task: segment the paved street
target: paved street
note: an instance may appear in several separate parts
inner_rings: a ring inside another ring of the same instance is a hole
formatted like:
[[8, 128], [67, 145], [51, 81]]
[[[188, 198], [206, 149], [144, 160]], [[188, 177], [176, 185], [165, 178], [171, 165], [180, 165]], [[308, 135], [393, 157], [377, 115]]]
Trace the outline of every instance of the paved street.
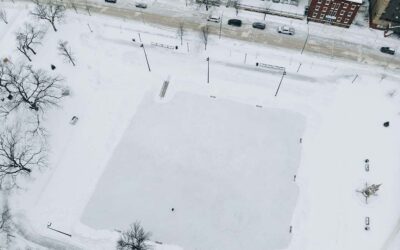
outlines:
[[[220, 29], [220, 25], [215, 23], [206, 22], [206, 14], [197, 12], [193, 13], [187, 12], [183, 13], [172, 9], [161, 9], [152, 6], [147, 9], [143, 10], [135, 8], [126, 8], [117, 4], [109, 4], [105, 3], [104, 5], [89, 3], [92, 12], [129, 19], [136, 20], [147, 23], [177, 28], [180, 22], [185, 22], [185, 29], [190, 29], [198, 32], [207, 23], [210, 27], [210, 34], [219, 35]], [[303, 54], [313, 53], [340, 59], [350, 60], [373, 65], [379, 65], [394, 69], [400, 69], [400, 58], [397, 56], [392, 56], [380, 53], [376, 48], [367, 47], [367, 46], [346, 41], [330, 39], [313, 35], [309, 35]], [[251, 24], [245, 24], [239, 28], [228, 26], [224, 19], [221, 31], [222, 37], [225, 37], [258, 43], [276, 47], [287, 48], [300, 53], [305, 43], [307, 35], [302, 32], [298, 32], [293, 36], [282, 35], [275, 32], [276, 29], [269, 24], [266, 32], [251, 28]], [[81, 2], [76, 4], [79, 9], [84, 9], [85, 3]]]

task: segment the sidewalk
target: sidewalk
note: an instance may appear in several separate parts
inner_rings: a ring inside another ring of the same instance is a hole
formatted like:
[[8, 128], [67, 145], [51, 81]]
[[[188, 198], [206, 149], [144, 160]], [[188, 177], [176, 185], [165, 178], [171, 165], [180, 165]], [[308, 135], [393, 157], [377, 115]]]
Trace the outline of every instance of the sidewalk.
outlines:
[[[292, 25], [296, 30], [296, 34], [307, 35], [309, 29], [309, 35], [324, 39], [331, 39], [345, 42], [349, 42], [366, 46], [374, 49], [378, 49], [382, 46], [391, 46], [398, 50], [400, 41], [395, 37], [383, 37], [383, 31], [368, 28], [353, 24], [349, 29], [346, 29], [330, 25], [310, 22], [307, 24], [306, 20], [299, 20], [271, 15], [263, 15], [265, 14], [239, 10], [238, 17], [245, 23], [251, 23], [255, 21], [264, 21], [264, 16], [268, 27], [276, 28], [282, 25]], [[186, 7], [186, 0], [141, 0], [147, 2], [150, 8], [162, 9], [188, 12], [189, 11], [195, 12], [195, 15], [203, 14], [207, 16], [207, 12], [204, 6], [200, 7], [196, 4], [190, 4], [191, 0], [187, 0], [188, 4]], [[241, 0], [241, 4], [250, 5], [260, 7], [267, 6], [278, 11], [287, 11], [296, 14], [304, 14], [304, 8], [307, 4], [307, 0], [299, 0], [299, 5], [297, 6], [269, 1], [255, 0]], [[224, 4], [219, 7], [211, 7], [209, 12], [216, 12], [223, 16], [225, 20], [236, 17], [236, 12], [234, 8], [227, 8]], [[127, 0], [119, 0], [119, 3], [124, 4]], [[101, 0], [94, 1], [98, 3], [104, 2]]]

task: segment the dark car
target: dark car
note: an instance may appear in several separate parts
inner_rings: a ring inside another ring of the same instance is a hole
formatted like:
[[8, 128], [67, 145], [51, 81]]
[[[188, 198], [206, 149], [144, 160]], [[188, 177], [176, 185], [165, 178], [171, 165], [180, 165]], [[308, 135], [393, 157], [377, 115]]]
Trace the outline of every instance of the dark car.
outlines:
[[143, 3], [137, 3], [136, 2], [135, 7], [145, 9], [147, 8], [147, 4]]
[[305, 16], [307, 16], [308, 15], [309, 7], [310, 6], [305, 6], [304, 15]]
[[261, 22], [254, 22], [252, 25], [253, 28], [264, 30], [266, 28], [266, 24]]
[[389, 47], [381, 47], [380, 50], [383, 54], [384, 53], [388, 54], [393, 55], [395, 54], [395, 50]]
[[105, 2], [112, 3], [116, 3], [118, 1], [116, 0], [105, 0]]
[[228, 21], [228, 25], [237, 26], [237, 27], [241, 27], [242, 23], [242, 21], [238, 19], [229, 19]]

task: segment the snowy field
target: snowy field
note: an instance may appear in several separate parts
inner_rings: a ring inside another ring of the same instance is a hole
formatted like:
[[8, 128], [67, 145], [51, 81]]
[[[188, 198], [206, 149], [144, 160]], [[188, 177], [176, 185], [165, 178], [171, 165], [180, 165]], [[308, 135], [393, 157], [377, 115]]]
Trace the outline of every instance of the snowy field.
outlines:
[[96, 229], [126, 228], [130, 222], [139, 219], [144, 226], [152, 230], [154, 239], [165, 243], [175, 243], [187, 249], [282, 249], [288, 245], [290, 237], [289, 228], [293, 212], [297, 200], [298, 188], [292, 180], [299, 164], [300, 146], [299, 140], [304, 129], [304, 117], [284, 110], [262, 109], [228, 101], [186, 94], [178, 94], [169, 102], [154, 102], [152, 95], [144, 99], [119, 145], [117, 146], [99, 183], [96, 190], [83, 215], [82, 222]]
[[[18, 233], [12, 249], [36, 248], [41, 249], [114, 249], [119, 233], [113, 229], [124, 230], [132, 221], [142, 221], [145, 229], [153, 233], [151, 241], [163, 241], [163, 245], [155, 244], [155, 250], [177, 250], [214, 245], [219, 249], [234, 249], [245, 242], [236, 236], [238, 228], [243, 228], [240, 234], [247, 237], [252, 249], [322, 250], [400, 250], [400, 201], [399, 197], [400, 155], [400, 74], [389, 67], [380, 67], [349, 61], [341, 61], [329, 56], [267, 46], [210, 35], [206, 51], [200, 33], [186, 29], [182, 47], [176, 29], [122, 18], [113, 18], [94, 13], [69, 11], [55, 33], [48, 24], [36, 21], [29, 14], [31, 4], [0, 2], [8, 14], [9, 24], [0, 23], [0, 58], [8, 57], [13, 63], [27, 60], [15, 49], [15, 33], [27, 22], [42, 25], [45, 35], [40, 45], [35, 46], [37, 55], [32, 57], [34, 67], [50, 70], [50, 63], [58, 66], [54, 73], [62, 75], [72, 94], [62, 100], [60, 107], [48, 111], [43, 122], [50, 135], [48, 141], [50, 151], [48, 168], [36, 172], [8, 197]], [[56, 49], [59, 39], [67, 40], [76, 58], [75, 67], [65, 61]], [[383, 184], [378, 194], [366, 204], [357, 191], [367, 183]], [[254, 66], [257, 62], [285, 67], [287, 74]], [[159, 94], [164, 82], [168, 78], [170, 82], [165, 98], [160, 101]], [[69, 237], [46, 228], [49, 222], [57, 229], [73, 235]], [[207, 57], [210, 57], [210, 83], [207, 83]], [[364, 159], [370, 159], [370, 172], [364, 170]], [[76, 126], [68, 124], [72, 116], [79, 116]], [[370, 218], [370, 231], [364, 231], [366, 217]], [[180, 47], [174, 50], [161, 47], [155, 43]], [[142, 44], [145, 48], [151, 69], [149, 73]], [[279, 94], [275, 96], [278, 84], [282, 80]], [[390, 120], [389, 128], [381, 125]], [[367, 37], [368, 44], [375, 37]]]

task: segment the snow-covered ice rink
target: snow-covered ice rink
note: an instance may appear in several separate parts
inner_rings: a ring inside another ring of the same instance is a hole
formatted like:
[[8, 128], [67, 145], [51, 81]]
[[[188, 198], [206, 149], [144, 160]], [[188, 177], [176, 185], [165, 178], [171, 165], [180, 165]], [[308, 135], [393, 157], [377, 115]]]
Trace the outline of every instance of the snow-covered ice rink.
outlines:
[[299, 140], [305, 127], [305, 120], [301, 115], [288, 111], [276, 109], [262, 109], [229, 101], [210, 98], [189, 94], [179, 93], [169, 102], [154, 102], [149, 94], [143, 101], [112, 157], [82, 218], [82, 222], [94, 228], [101, 229], [125, 228], [133, 221], [138, 220], [152, 233], [155, 240], [168, 243], [175, 243], [188, 249], [206, 249], [210, 250], [225, 249], [235, 250], [248, 249], [278, 249], [286, 247], [290, 238], [289, 228], [298, 193], [298, 188], [292, 179], [298, 168], [301, 147]]

